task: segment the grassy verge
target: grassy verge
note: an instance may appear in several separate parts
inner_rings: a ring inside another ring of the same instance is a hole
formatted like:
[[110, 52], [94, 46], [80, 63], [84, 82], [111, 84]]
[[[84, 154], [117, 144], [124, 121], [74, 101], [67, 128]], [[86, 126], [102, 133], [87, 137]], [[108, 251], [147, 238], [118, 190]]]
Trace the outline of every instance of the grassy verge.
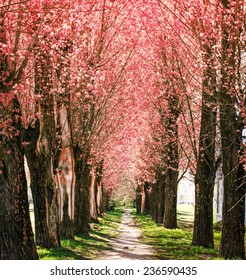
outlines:
[[57, 248], [45, 249], [47, 248], [38, 247], [38, 252], [40, 260], [66, 260], [97, 259], [102, 251], [111, 249], [111, 246], [109, 242], [110, 238], [117, 236], [122, 214], [122, 208], [118, 208], [113, 211], [105, 214], [105, 216], [99, 219], [100, 223], [96, 224], [91, 224], [92, 228], [88, 235], [79, 235], [75, 236], [75, 239], [65, 239], [61, 240], [61, 247]]
[[186, 260], [206, 260], [219, 259], [219, 249], [218, 251], [221, 236], [221, 232], [216, 230], [214, 231], [215, 243], [215, 248], [211, 248], [209, 249], [201, 247], [196, 247], [191, 245], [192, 240], [193, 222], [193, 210], [191, 205], [180, 205], [178, 208], [178, 228], [170, 230], [171, 229], [166, 229], [161, 225], [157, 225], [151, 218], [151, 217], [144, 214], [138, 215], [134, 214], [140, 227], [142, 231], [142, 241], [147, 244], [152, 245], [156, 250], [155, 257], [159, 259]]

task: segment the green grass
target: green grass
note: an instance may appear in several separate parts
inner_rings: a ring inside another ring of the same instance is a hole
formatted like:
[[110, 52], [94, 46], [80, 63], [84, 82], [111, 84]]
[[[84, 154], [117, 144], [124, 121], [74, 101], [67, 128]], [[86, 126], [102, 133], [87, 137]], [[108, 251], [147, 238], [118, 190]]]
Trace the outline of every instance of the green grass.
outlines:
[[99, 223], [95, 224], [91, 224], [92, 229], [90, 230], [88, 235], [76, 235], [74, 239], [61, 239], [61, 248], [53, 248], [49, 249], [38, 247], [38, 252], [40, 260], [70, 260], [97, 259], [102, 251], [111, 249], [111, 246], [109, 242], [109, 239], [117, 236], [122, 214], [122, 209], [118, 207], [115, 211], [109, 212], [105, 214], [103, 218], [99, 218]]
[[179, 228], [190, 228], [193, 226], [194, 214], [194, 206], [185, 204], [178, 204], [177, 208], [178, 218], [177, 223]]
[[208, 248], [193, 246], [191, 245], [192, 241], [193, 221], [193, 215], [194, 207], [190, 205], [178, 205], [178, 229], [165, 229], [162, 225], [158, 225], [152, 220], [150, 216], [143, 214], [138, 215], [134, 214], [140, 227], [142, 231], [142, 240], [143, 242], [153, 246], [156, 250], [155, 256], [157, 259], [184, 260], [204, 260], [219, 259], [219, 244], [221, 236], [221, 232], [214, 230], [215, 248]]

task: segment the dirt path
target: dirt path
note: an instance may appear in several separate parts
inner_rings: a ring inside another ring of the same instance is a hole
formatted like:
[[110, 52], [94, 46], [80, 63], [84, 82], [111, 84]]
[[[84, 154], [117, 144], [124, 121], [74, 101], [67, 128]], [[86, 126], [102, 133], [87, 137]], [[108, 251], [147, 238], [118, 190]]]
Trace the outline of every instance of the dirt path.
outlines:
[[151, 246], [144, 244], [140, 242], [141, 232], [136, 226], [133, 216], [130, 214], [131, 210], [126, 208], [124, 214], [123, 212], [120, 228], [119, 227], [120, 232], [119, 236], [115, 239], [111, 240], [112, 245], [113, 249], [112, 250], [103, 252], [102, 257], [99, 259], [106, 260], [149, 260], [154, 259], [153, 254], [154, 250]]

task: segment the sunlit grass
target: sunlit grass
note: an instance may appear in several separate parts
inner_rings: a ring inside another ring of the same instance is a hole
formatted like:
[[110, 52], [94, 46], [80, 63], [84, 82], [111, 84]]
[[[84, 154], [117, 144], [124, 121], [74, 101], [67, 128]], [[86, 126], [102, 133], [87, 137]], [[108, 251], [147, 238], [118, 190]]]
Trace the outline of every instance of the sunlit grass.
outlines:
[[221, 231], [214, 231], [215, 244], [214, 248], [207, 248], [196, 246], [191, 245], [192, 241], [193, 227], [194, 207], [191, 205], [178, 205], [178, 229], [167, 229], [162, 226], [164, 225], [158, 225], [152, 220], [150, 216], [143, 214], [138, 215], [134, 214], [142, 231], [142, 240], [143, 242], [153, 246], [156, 250], [155, 257], [159, 259], [184, 260], [206, 260], [219, 259], [219, 246], [221, 235]]
[[178, 204], [177, 207], [178, 221], [177, 219], [178, 227], [183, 228], [190, 228], [193, 226], [194, 216], [194, 207], [193, 205], [183, 204]]
[[92, 229], [90, 230], [89, 235], [83, 235], [83, 234], [75, 236], [75, 239], [65, 239], [61, 240], [61, 248], [53, 248], [49, 249], [38, 247], [38, 252], [40, 260], [67, 260], [90, 259], [97, 259], [99, 255], [102, 251], [111, 249], [111, 245], [109, 239], [117, 236], [122, 214], [122, 209], [119, 208], [114, 211], [105, 214], [104, 217], [99, 218], [100, 223], [96, 224], [91, 224]]

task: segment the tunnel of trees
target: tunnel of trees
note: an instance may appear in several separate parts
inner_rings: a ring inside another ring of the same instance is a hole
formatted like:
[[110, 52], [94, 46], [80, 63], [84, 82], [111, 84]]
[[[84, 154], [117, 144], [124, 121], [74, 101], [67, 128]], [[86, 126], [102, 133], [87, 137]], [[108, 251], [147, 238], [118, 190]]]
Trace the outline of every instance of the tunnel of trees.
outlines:
[[[245, 135], [246, 107], [246, 66], [245, 21], [246, 9], [244, 0], [142, 0], [102, 0], [98, 1], [74, 0], [69, 1], [49, 0], [2, 0], [0, 6], [0, 259], [38, 259], [36, 244], [47, 248], [59, 247], [61, 238], [73, 238], [77, 234], [88, 232], [90, 223], [97, 220], [102, 213], [108, 210], [112, 193], [118, 188], [135, 194], [137, 211], [149, 213], [156, 222], [167, 228], [177, 228], [177, 190], [179, 181], [188, 173], [195, 179], [195, 204], [193, 237], [192, 244], [196, 246], [213, 247], [213, 196], [217, 169], [222, 168], [224, 180], [222, 231], [220, 254], [225, 259], [245, 259], [245, 223], [246, 165]], [[27, 188], [30, 187], [33, 199], [35, 219], [35, 239], [30, 220]]]

